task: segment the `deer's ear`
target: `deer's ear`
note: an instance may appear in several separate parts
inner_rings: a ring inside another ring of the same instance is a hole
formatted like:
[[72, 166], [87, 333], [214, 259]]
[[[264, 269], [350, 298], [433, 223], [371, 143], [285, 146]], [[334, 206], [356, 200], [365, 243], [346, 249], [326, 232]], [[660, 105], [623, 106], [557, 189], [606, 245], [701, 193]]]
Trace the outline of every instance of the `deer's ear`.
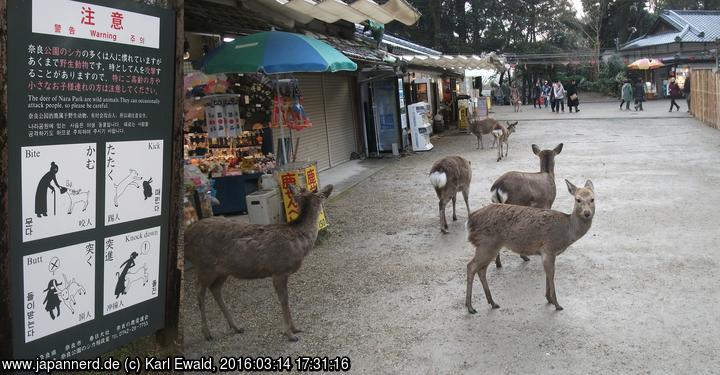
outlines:
[[318, 193], [326, 199], [330, 196], [334, 188], [332, 184], [328, 184]]
[[561, 153], [563, 147], [563, 143], [561, 143], [557, 145], [553, 150], [556, 155]]
[[576, 192], [577, 188], [576, 186], [566, 179], [565, 181], [568, 188], [569, 193], [574, 196]]
[[538, 155], [540, 153], [540, 149], [539, 148], [536, 144], [532, 144], [532, 150], [535, 155]]
[[593, 191], [594, 191], [594, 186], [591, 180], [588, 179], [585, 184], [585, 188], [587, 188]]

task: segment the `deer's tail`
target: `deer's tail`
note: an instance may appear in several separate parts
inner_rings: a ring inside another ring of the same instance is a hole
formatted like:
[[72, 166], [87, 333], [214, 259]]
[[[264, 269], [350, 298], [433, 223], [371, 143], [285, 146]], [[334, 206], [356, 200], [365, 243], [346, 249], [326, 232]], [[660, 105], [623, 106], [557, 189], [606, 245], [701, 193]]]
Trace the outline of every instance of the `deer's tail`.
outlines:
[[430, 181], [433, 186], [437, 189], [441, 189], [442, 188], [446, 185], [447, 181], [447, 176], [445, 172], [441, 171], [435, 171], [430, 174]]

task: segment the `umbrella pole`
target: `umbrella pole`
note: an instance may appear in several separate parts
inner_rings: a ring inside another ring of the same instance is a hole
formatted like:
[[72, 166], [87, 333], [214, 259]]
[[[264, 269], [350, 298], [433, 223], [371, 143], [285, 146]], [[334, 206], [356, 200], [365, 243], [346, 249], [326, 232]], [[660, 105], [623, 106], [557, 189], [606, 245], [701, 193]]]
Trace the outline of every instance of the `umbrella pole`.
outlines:
[[281, 100], [279, 86], [280, 83], [279, 76], [276, 76], [276, 92], [278, 103], [278, 120], [280, 128], [280, 134], [282, 147], [283, 163], [288, 164], [284, 134], [283, 119], [283, 114], [281, 110]]

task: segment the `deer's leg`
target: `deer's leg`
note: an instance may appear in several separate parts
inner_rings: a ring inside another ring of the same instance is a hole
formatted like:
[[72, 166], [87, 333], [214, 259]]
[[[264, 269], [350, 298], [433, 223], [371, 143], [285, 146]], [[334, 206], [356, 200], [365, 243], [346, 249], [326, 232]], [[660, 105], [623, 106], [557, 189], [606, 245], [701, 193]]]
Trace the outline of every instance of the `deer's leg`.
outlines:
[[497, 162], [499, 162], [501, 160], [502, 156], [502, 142], [500, 141], [499, 140], [497, 149], [498, 151]]
[[462, 191], [464, 202], [465, 200], [467, 212], [468, 217], [469, 219], [470, 214], [470, 210], [468, 201], [469, 193], [469, 188], [467, 187], [465, 187]]
[[477, 141], [477, 145], [476, 149], [480, 149], [481, 141], [481, 136], [477, 135], [476, 136]]
[[520, 256], [523, 261], [528, 261], [530, 260], [527, 256], [521, 255]]
[[485, 264], [485, 265], [481, 267], [477, 273], [483, 286], [483, 287], [487, 301], [492, 307], [494, 309], [501, 307], [496, 304], [492, 298], [491, 294], [486, 277], [487, 267], [492, 259]]
[[484, 148], [484, 144], [482, 140], [482, 134], [479, 134], [478, 136], [479, 142], [482, 148], [483, 150]]
[[496, 268], [501, 268], [502, 266], [501, 260], [500, 257], [500, 253], [497, 254], [499, 255], [497, 255], [495, 260]]
[[498, 256], [499, 247], [494, 244], [484, 244], [476, 247], [476, 256], [468, 263], [467, 270], [466, 303], [469, 313], [473, 314], [477, 311], [472, 306], [472, 284], [475, 274], [477, 274], [483, 286], [486, 298], [489, 304], [494, 308], [500, 308], [493, 300], [487, 283], [486, 274], [487, 266]]
[[457, 193], [455, 193], [452, 198], [453, 208], [453, 221], [457, 221], [456, 212], [456, 203]]
[[544, 254], [543, 259], [543, 265], [545, 270], [546, 276], [546, 297], [551, 304], [555, 305], [556, 310], [564, 310], [559, 304], [556, 297], [554, 281], [555, 260], [555, 256], [553, 255]]
[[205, 339], [209, 341], [213, 339], [207, 324], [205, 304], [205, 296], [207, 291], [207, 287], [199, 280], [198, 287], [198, 302], [200, 311], [201, 321], [201, 326], [202, 332], [205, 338]]
[[285, 333], [289, 341], [298, 341], [298, 337], [294, 334], [301, 331], [296, 329], [292, 320], [289, 306], [287, 286], [288, 275], [273, 275], [273, 285], [278, 296], [282, 309], [285, 329]]
[[477, 311], [473, 308], [472, 303], [472, 292], [474, 277], [478, 270], [479, 266], [475, 257], [467, 264], [466, 295], [465, 304], [467, 309], [470, 314], [475, 314]]
[[447, 199], [445, 198], [440, 198], [439, 207], [439, 213], [441, 225], [441, 232], [444, 233], [448, 233], [448, 227], [445, 214], [445, 207], [447, 203]]
[[210, 289], [223, 314], [232, 330], [237, 333], [242, 333], [243, 329], [237, 327], [233, 320], [231, 315], [224, 301], [222, 294], [222, 287], [227, 278], [228, 277], [221, 277], [211, 284], [209, 289]]

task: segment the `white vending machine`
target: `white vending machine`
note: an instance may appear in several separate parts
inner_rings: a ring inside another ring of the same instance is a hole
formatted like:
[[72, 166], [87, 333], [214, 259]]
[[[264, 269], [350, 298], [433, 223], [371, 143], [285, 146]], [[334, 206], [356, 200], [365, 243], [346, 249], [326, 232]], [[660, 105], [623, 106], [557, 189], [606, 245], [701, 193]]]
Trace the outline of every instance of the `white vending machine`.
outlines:
[[412, 147], [413, 151], [429, 151], [434, 147], [430, 142], [430, 136], [432, 128], [432, 125], [430, 117], [430, 105], [425, 102], [421, 102], [409, 105], [408, 106], [408, 111], [410, 126], [412, 141]]

